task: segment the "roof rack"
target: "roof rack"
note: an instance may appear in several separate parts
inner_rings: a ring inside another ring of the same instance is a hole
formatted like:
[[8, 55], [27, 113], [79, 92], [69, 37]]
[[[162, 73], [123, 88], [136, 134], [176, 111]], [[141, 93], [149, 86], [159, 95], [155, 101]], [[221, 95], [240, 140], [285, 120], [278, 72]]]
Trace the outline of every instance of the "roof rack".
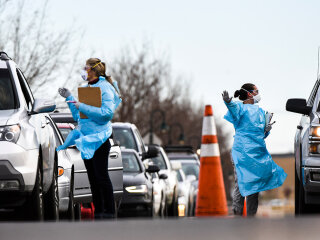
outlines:
[[2, 52], [0, 52], [0, 60], [11, 60], [10, 56], [9, 58], [7, 54], [8, 53]]
[[182, 152], [195, 153], [192, 146], [185, 145], [181, 146], [177, 145], [178, 146], [171, 145], [169, 146], [164, 146], [164, 150], [167, 152]]

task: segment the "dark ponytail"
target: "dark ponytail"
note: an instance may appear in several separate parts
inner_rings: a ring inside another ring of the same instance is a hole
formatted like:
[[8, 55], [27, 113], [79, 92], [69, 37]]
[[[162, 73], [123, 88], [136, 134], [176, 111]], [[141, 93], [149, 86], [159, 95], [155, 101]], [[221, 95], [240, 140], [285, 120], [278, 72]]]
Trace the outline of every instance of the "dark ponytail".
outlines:
[[247, 94], [248, 92], [252, 92], [254, 90], [254, 86], [256, 85], [249, 83], [247, 83], [243, 85], [242, 86], [240, 90], [236, 90], [234, 94], [235, 99], [236, 98], [239, 97], [239, 99], [243, 101], [247, 99]]

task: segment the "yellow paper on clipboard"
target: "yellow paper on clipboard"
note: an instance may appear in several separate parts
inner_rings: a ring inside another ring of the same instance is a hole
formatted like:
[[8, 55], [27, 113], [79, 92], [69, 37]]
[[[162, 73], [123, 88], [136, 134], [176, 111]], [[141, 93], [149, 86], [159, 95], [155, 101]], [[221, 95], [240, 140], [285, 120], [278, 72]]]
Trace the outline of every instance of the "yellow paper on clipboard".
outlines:
[[[79, 102], [92, 106], [100, 108], [102, 103], [101, 90], [99, 87], [80, 87], [79, 86], [78, 91]], [[88, 118], [86, 115], [80, 112], [80, 118], [83, 119]]]

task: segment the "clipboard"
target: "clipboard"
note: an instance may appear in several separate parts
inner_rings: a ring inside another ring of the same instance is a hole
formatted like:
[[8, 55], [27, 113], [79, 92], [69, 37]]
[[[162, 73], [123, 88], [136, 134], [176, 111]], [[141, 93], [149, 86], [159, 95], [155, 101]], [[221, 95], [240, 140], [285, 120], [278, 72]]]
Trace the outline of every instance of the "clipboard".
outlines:
[[[79, 102], [92, 106], [100, 108], [102, 103], [101, 90], [99, 87], [80, 87], [79, 86], [78, 91]], [[84, 119], [89, 118], [86, 115], [80, 112], [80, 118], [82, 119]]]

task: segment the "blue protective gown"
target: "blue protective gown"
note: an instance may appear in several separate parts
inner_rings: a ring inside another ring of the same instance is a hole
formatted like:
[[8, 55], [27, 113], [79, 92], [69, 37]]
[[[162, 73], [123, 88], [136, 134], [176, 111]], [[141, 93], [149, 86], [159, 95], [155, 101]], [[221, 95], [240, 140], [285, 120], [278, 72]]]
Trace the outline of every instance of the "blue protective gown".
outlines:
[[[70, 109], [74, 120], [78, 122], [78, 127], [71, 132], [70, 132], [63, 145], [58, 147], [57, 151], [64, 149], [71, 145], [76, 145], [77, 149], [81, 152], [82, 159], [91, 159], [98, 148], [111, 136], [112, 132], [111, 120], [116, 109], [121, 102], [121, 99], [115, 89], [115, 88], [119, 91], [116, 81], [113, 81], [113, 87], [104, 77], [100, 76], [97, 83], [90, 85], [92, 87], [100, 87], [102, 96], [102, 103], [100, 108], [80, 103], [79, 109], [72, 103], [67, 103]], [[77, 101], [72, 95], [66, 98], [66, 101]], [[87, 119], [81, 119], [79, 111], [87, 116]]]
[[224, 117], [225, 119], [233, 124], [235, 129], [234, 143], [232, 149], [232, 156], [235, 167], [238, 180], [239, 189], [242, 196], [247, 196], [259, 192], [276, 188], [282, 185], [285, 180], [287, 175], [282, 168], [275, 163], [266, 148], [265, 139], [269, 133], [265, 134], [266, 118], [266, 112], [257, 105], [249, 104], [243, 104], [242, 102], [232, 101], [229, 103], [225, 103], [229, 111], [227, 113]]

